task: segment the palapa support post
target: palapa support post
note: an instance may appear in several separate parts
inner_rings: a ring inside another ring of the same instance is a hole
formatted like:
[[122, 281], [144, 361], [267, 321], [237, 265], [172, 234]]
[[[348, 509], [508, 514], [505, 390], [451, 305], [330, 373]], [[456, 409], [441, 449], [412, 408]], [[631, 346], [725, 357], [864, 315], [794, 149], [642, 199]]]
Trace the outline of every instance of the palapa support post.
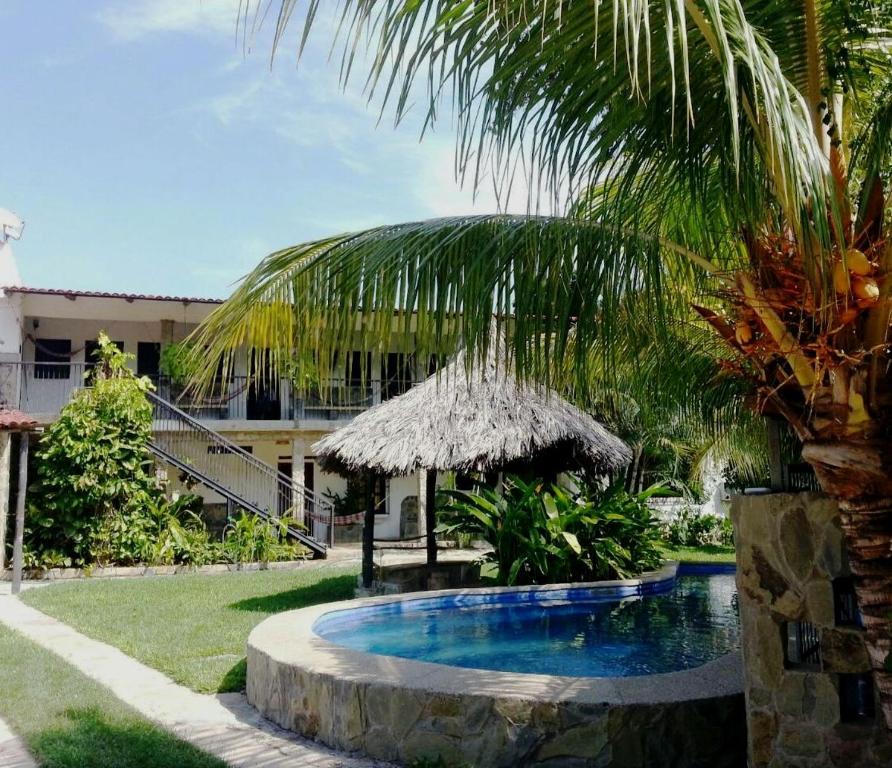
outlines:
[[25, 515], [25, 505], [27, 486], [29, 438], [28, 432], [22, 431], [19, 435], [20, 444], [19, 449], [19, 475], [16, 506], [16, 524], [13, 554], [13, 570], [11, 590], [12, 594], [18, 594], [21, 588], [23, 564], [23, 538]]
[[365, 513], [363, 528], [362, 565], [362, 581], [364, 589], [368, 589], [372, 586], [373, 576], [374, 534], [375, 517], [374, 502], [374, 475], [369, 474], [367, 482]]
[[437, 561], [437, 546], [435, 530], [436, 528], [436, 512], [435, 508], [436, 490], [437, 471], [434, 469], [428, 469], [426, 479], [425, 508], [426, 530], [427, 554], [427, 565], [435, 565]]

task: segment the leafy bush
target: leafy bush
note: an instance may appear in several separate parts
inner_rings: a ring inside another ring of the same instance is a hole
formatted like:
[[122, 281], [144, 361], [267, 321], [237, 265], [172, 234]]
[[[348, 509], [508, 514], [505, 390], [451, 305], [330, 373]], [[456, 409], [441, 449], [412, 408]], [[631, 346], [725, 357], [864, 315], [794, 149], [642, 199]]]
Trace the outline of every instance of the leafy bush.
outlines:
[[494, 548], [489, 558], [496, 563], [499, 584], [541, 584], [629, 577], [658, 566], [661, 559], [656, 543], [659, 529], [645, 501], [650, 492], [632, 496], [617, 485], [601, 491], [597, 486], [584, 484], [573, 490], [557, 485], [546, 487], [542, 481], [526, 482], [515, 476], [505, 480], [501, 494], [492, 490], [444, 492], [450, 500], [443, 512], [443, 520], [437, 531], [448, 533], [459, 531], [487, 541]]
[[307, 556], [308, 550], [300, 544], [288, 541], [286, 537], [288, 527], [300, 527], [299, 521], [287, 517], [266, 521], [254, 515], [242, 511], [227, 527], [224, 537], [222, 549], [227, 561], [234, 563], [257, 562], [265, 563], [300, 559]]
[[182, 341], [164, 345], [160, 354], [159, 369], [162, 374], [168, 377], [174, 385], [183, 386], [187, 384], [196, 371], [196, 351], [193, 344], [187, 341]]
[[121, 352], [104, 333], [99, 336], [98, 362], [91, 375], [91, 387], [79, 389], [42, 437], [35, 458], [37, 480], [30, 490], [28, 546], [37, 558], [45, 552], [68, 559], [75, 565], [91, 563], [96, 559], [93, 550], [105, 538], [111, 541], [123, 522], [160, 498], [162, 489], [152, 470], [152, 457], [147, 448], [151, 432], [152, 409], [144, 394], [151, 386], [147, 378], [136, 378], [126, 365], [130, 356]]
[[185, 564], [199, 566], [221, 560], [222, 550], [220, 543], [211, 540], [205, 525], [194, 510], [201, 508], [201, 498], [193, 495], [185, 495], [173, 501], [161, 497], [149, 501], [145, 506], [121, 515], [107, 517], [95, 535], [92, 547], [92, 555], [97, 563], [128, 565], [141, 563], [151, 565]]
[[700, 514], [689, 507], [685, 507], [677, 513], [673, 519], [665, 526], [663, 537], [669, 544], [676, 546], [733, 545], [733, 528], [730, 520], [709, 514]]

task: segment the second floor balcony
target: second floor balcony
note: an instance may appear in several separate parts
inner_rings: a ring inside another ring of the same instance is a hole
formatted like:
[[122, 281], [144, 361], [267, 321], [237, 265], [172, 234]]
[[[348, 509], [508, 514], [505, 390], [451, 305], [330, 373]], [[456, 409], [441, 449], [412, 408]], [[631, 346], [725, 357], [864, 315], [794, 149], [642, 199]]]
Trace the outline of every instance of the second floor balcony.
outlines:
[[[216, 384], [211, 395], [199, 398], [189, 393], [166, 377], [149, 376], [158, 395], [195, 418], [208, 421], [251, 422], [339, 422], [347, 420], [382, 400], [399, 394], [411, 386], [411, 382], [374, 379], [363, 382], [328, 380], [309, 391], [296, 389], [288, 380], [257, 382], [246, 376], [233, 376]], [[20, 409], [45, 421], [53, 420], [76, 390], [89, 385], [93, 365], [81, 362], [0, 362], [0, 404]]]

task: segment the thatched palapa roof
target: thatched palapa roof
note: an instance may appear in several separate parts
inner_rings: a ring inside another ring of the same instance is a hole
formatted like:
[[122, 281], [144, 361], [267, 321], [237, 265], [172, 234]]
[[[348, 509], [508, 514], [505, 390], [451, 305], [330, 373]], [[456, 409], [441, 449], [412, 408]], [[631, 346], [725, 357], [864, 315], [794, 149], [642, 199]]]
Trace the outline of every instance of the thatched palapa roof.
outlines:
[[389, 475], [407, 475], [422, 468], [443, 471], [486, 471], [539, 460], [552, 466], [557, 462], [566, 468], [575, 462], [602, 473], [621, 468], [632, 459], [627, 445], [589, 415], [551, 391], [519, 382], [500, 355], [491, 351], [484, 362], [476, 364], [468, 374], [464, 352], [459, 352], [447, 367], [402, 395], [372, 407], [341, 428], [312, 445], [316, 458], [324, 467], [342, 472], [374, 471]]

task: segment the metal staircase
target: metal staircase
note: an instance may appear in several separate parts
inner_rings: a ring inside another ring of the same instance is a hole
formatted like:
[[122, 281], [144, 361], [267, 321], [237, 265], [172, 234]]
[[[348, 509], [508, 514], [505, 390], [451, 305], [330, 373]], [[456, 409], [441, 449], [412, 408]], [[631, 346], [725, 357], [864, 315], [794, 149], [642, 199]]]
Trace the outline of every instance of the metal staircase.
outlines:
[[157, 395], [149, 392], [147, 396], [153, 408], [153, 433], [149, 448], [156, 456], [222, 496], [234, 505], [265, 519], [287, 516], [302, 520], [304, 528], [288, 527], [288, 534], [312, 550], [315, 556], [324, 557], [333, 535], [333, 509], [330, 503], [302, 487], [295, 487], [291, 478], [267, 464]]

